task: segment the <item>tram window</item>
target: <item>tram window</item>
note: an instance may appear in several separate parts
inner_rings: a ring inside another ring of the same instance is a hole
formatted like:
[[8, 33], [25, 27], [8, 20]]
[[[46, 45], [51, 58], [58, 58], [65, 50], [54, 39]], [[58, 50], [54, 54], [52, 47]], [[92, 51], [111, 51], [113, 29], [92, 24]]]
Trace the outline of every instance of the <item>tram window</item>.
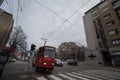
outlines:
[[52, 50], [45, 50], [44, 56], [47, 57], [55, 58], [54, 57], [55, 52]]

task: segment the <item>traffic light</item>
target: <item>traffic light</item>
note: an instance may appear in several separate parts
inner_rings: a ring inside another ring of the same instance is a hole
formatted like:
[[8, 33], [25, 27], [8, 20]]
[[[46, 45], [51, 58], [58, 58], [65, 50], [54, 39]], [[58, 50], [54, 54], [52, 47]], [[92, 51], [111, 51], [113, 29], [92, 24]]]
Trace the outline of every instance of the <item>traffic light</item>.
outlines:
[[31, 44], [31, 51], [34, 51], [36, 46], [37, 45]]

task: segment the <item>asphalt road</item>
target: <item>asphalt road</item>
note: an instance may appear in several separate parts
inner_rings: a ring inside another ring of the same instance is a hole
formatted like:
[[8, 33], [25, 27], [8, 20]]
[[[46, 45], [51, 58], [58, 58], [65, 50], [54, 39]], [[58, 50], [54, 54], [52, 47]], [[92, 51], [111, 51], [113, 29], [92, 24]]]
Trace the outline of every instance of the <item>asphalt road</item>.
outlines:
[[41, 73], [42, 72], [38, 72], [36, 73], [31, 67], [29, 72], [26, 72], [24, 71], [26, 67], [26, 62], [16, 62], [14, 63], [7, 63], [5, 70], [4, 69], [3, 75], [1, 79], [2, 80], [120, 80], [120, 75], [119, 77], [120, 73], [120, 69], [115, 69], [107, 67], [101, 66], [92, 66], [80, 63], [79, 62], [78, 66], [72, 66], [67, 64], [67, 62], [64, 62], [64, 66], [62, 67], [55, 67], [55, 68], [51, 73], [47, 72]]

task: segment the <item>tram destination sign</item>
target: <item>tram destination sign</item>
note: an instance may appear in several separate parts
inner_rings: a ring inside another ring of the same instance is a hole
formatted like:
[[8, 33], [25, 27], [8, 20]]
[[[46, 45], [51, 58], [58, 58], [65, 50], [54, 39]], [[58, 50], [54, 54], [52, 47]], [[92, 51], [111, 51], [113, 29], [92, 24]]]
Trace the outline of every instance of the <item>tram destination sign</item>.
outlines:
[[47, 50], [55, 50], [55, 48], [51, 47], [46, 47]]

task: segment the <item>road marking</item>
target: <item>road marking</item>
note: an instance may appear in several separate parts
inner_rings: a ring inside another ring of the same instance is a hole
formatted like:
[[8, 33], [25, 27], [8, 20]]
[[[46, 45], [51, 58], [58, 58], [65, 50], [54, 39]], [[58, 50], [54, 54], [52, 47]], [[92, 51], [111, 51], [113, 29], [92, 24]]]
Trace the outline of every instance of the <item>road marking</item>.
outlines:
[[110, 80], [116, 80], [114, 79], [113, 79], [106, 77], [95, 74], [89, 73], [85, 72], [87, 73], [84, 73], [84, 75], [89, 75], [102, 78]]
[[81, 74], [80, 73], [72, 72], [72, 73], [77, 75], [86, 77], [91, 78], [97, 80], [103, 80], [101, 79], [90, 76]]
[[78, 76], [70, 73], [65, 73], [67, 74], [74, 77], [85, 80], [90, 80], [90, 79]]
[[[111, 73], [110, 75], [110, 72], [102, 70], [100, 70], [102, 71], [98, 70], [98, 75], [102, 75], [101, 74], [104, 76], [111, 78], [115, 78], [116, 79], [118, 77], [113, 77]], [[116, 72], [116, 74], [117, 74], [117, 73]]]
[[48, 80], [44, 77], [39, 77], [36, 79], [41, 80]]
[[112, 76], [112, 73], [110, 76], [110, 73], [106, 71], [103, 70], [99, 71], [101, 70], [97, 70], [93, 72], [88, 72], [86, 73], [98, 75], [103, 77], [112, 78], [112, 80], [116, 79], [117, 77]]
[[75, 79], [70, 77], [62, 74], [58, 74], [58, 75], [68, 79], [71, 80], [77, 80]]
[[53, 75], [49, 75], [49, 77], [55, 80], [63, 80]]

